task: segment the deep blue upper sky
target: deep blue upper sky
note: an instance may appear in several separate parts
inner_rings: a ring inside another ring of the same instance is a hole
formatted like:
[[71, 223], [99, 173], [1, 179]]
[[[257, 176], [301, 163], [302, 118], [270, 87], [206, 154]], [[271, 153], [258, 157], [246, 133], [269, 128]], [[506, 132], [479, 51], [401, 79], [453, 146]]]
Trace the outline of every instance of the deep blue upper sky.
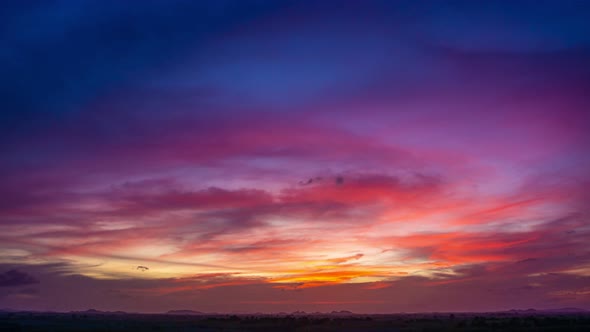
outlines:
[[[385, 66], [400, 70], [403, 74], [430, 79], [430, 68], [422, 68], [436, 61], [435, 48], [487, 54], [510, 53], [516, 54], [578, 52], [580, 57], [587, 55], [590, 39], [589, 5], [587, 1], [191, 1], [80, 1], [7, 1], [2, 4], [1, 23], [2, 43], [0, 62], [3, 125], [9, 128], [43, 117], [52, 118], [82, 109], [85, 104], [121, 88], [153, 82], [158, 85], [212, 85], [261, 98], [279, 101], [295, 97], [308, 98], [327, 85], [341, 84], [345, 88], [362, 83]], [[159, 82], [161, 73], [175, 69], [180, 72]], [[193, 65], [188, 69], [182, 65], [188, 61]]]

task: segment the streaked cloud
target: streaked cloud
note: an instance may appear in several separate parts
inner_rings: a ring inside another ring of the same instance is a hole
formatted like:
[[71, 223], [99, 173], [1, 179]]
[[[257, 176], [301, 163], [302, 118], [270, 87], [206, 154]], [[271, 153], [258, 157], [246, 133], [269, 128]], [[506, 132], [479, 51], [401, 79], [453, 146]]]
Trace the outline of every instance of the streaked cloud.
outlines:
[[515, 308], [590, 307], [587, 288], [590, 276], [589, 215], [590, 79], [588, 25], [589, 5], [576, 1], [538, 3], [491, 1], [486, 4], [438, 2], [424, 3], [380, 1], [342, 2], [241, 1], [120, 3], [59, 2], [6, 5], [0, 16], [6, 28], [0, 54], [0, 271], [0, 306], [26, 309], [163, 311], [187, 307], [202, 311], [314, 311], [349, 310], [364, 312], [465, 310], [494, 310]]

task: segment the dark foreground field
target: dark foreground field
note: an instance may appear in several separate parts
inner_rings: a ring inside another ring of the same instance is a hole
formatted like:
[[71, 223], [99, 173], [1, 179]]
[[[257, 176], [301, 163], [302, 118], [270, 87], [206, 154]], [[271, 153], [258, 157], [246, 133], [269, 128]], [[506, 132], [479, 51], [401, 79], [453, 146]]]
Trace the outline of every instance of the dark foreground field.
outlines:
[[131, 314], [45, 313], [0, 313], [0, 331], [279, 331], [283, 332], [292, 331], [557, 331], [590, 331], [590, 313], [548, 313], [538, 314], [504, 313], [468, 314], [461, 313], [451, 314], [406, 314], [384, 315], [237, 315], [163, 315]]

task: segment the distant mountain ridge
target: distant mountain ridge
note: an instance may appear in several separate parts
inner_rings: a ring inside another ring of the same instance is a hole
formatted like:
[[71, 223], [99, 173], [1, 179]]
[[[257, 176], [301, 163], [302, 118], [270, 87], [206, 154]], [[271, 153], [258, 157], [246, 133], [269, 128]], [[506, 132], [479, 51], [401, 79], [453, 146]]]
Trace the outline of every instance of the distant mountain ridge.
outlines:
[[119, 311], [104, 311], [93, 309], [87, 309], [89, 310], [81, 311], [70, 311], [70, 313], [77, 314], [81, 314], [100, 315], [119, 315], [130, 314], [129, 312]]
[[353, 315], [354, 313], [350, 311], [344, 310], [340, 310], [342, 311], [333, 311], [329, 314], [336, 315]]
[[588, 312], [588, 310], [580, 308], [572, 307], [563, 307], [565, 308], [547, 309], [539, 309], [541, 310], [529, 308], [530, 309], [512, 309], [507, 311], [507, 312], [516, 313], [569, 313], [584, 312]]
[[[232, 314], [243, 315], [278, 315], [285, 316], [289, 315], [300, 316], [327, 315], [339, 315], [343, 316], [350, 315], [357, 315], [356, 313], [346, 310], [326, 312], [316, 312], [296, 311], [290, 313], [286, 312], [270, 313], [263, 313], [259, 312], [255, 313], [243, 312], [219, 313], [215, 312], [206, 312], [184, 309], [178, 310], [170, 310], [164, 313], [170, 315], [228, 315]], [[513, 309], [500, 311], [480, 312], [483, 313], [494, 313], [525, 314], [531, 315], [540, 314], [544, 314], [590, 313], [590, 310], [576, 307], [562, 307], [564, 308], [546, 309], [535, 309], [531, 308], [525, 309]], [[30, 310], [7, 308], [0, 308], [0, 313], [48, 313], [63, 314], [100, 315], [114, 315], [137, 314], [143, 314], [136, 312], [112, 311], [104, 311], [93, 309], [64, 312]], [[437, 312], [425, 312], [422, 314], [431, 314]], [[407, 314], [403, 312], [389, 314]], [[471, 314], [477, 314], [476, 311]], [[367, 316], [372, 314], [363, 314]], [[455, 312], [458, 313], [465, 313], [463, 312]]]
[[170, 310], [165, 314], [174, 315], [203, 315], [207, 313], [204, 313], [199, 311], [189, 310]]

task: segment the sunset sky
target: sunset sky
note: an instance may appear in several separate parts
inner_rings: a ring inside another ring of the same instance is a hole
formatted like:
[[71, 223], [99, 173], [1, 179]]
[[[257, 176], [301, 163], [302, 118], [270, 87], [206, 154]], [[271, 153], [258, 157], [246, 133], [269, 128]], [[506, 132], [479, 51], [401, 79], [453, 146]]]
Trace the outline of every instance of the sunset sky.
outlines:
[[503, 310], [509, 309], [590, 308], [590, 2], [586, 1], [136, 1], [14, 1], [2, 2], [0, 22], [0, 308], [61, 311], [94, 309], [156, 312], [182, 308], [208, 312], [352, 311], [362, 313]]

